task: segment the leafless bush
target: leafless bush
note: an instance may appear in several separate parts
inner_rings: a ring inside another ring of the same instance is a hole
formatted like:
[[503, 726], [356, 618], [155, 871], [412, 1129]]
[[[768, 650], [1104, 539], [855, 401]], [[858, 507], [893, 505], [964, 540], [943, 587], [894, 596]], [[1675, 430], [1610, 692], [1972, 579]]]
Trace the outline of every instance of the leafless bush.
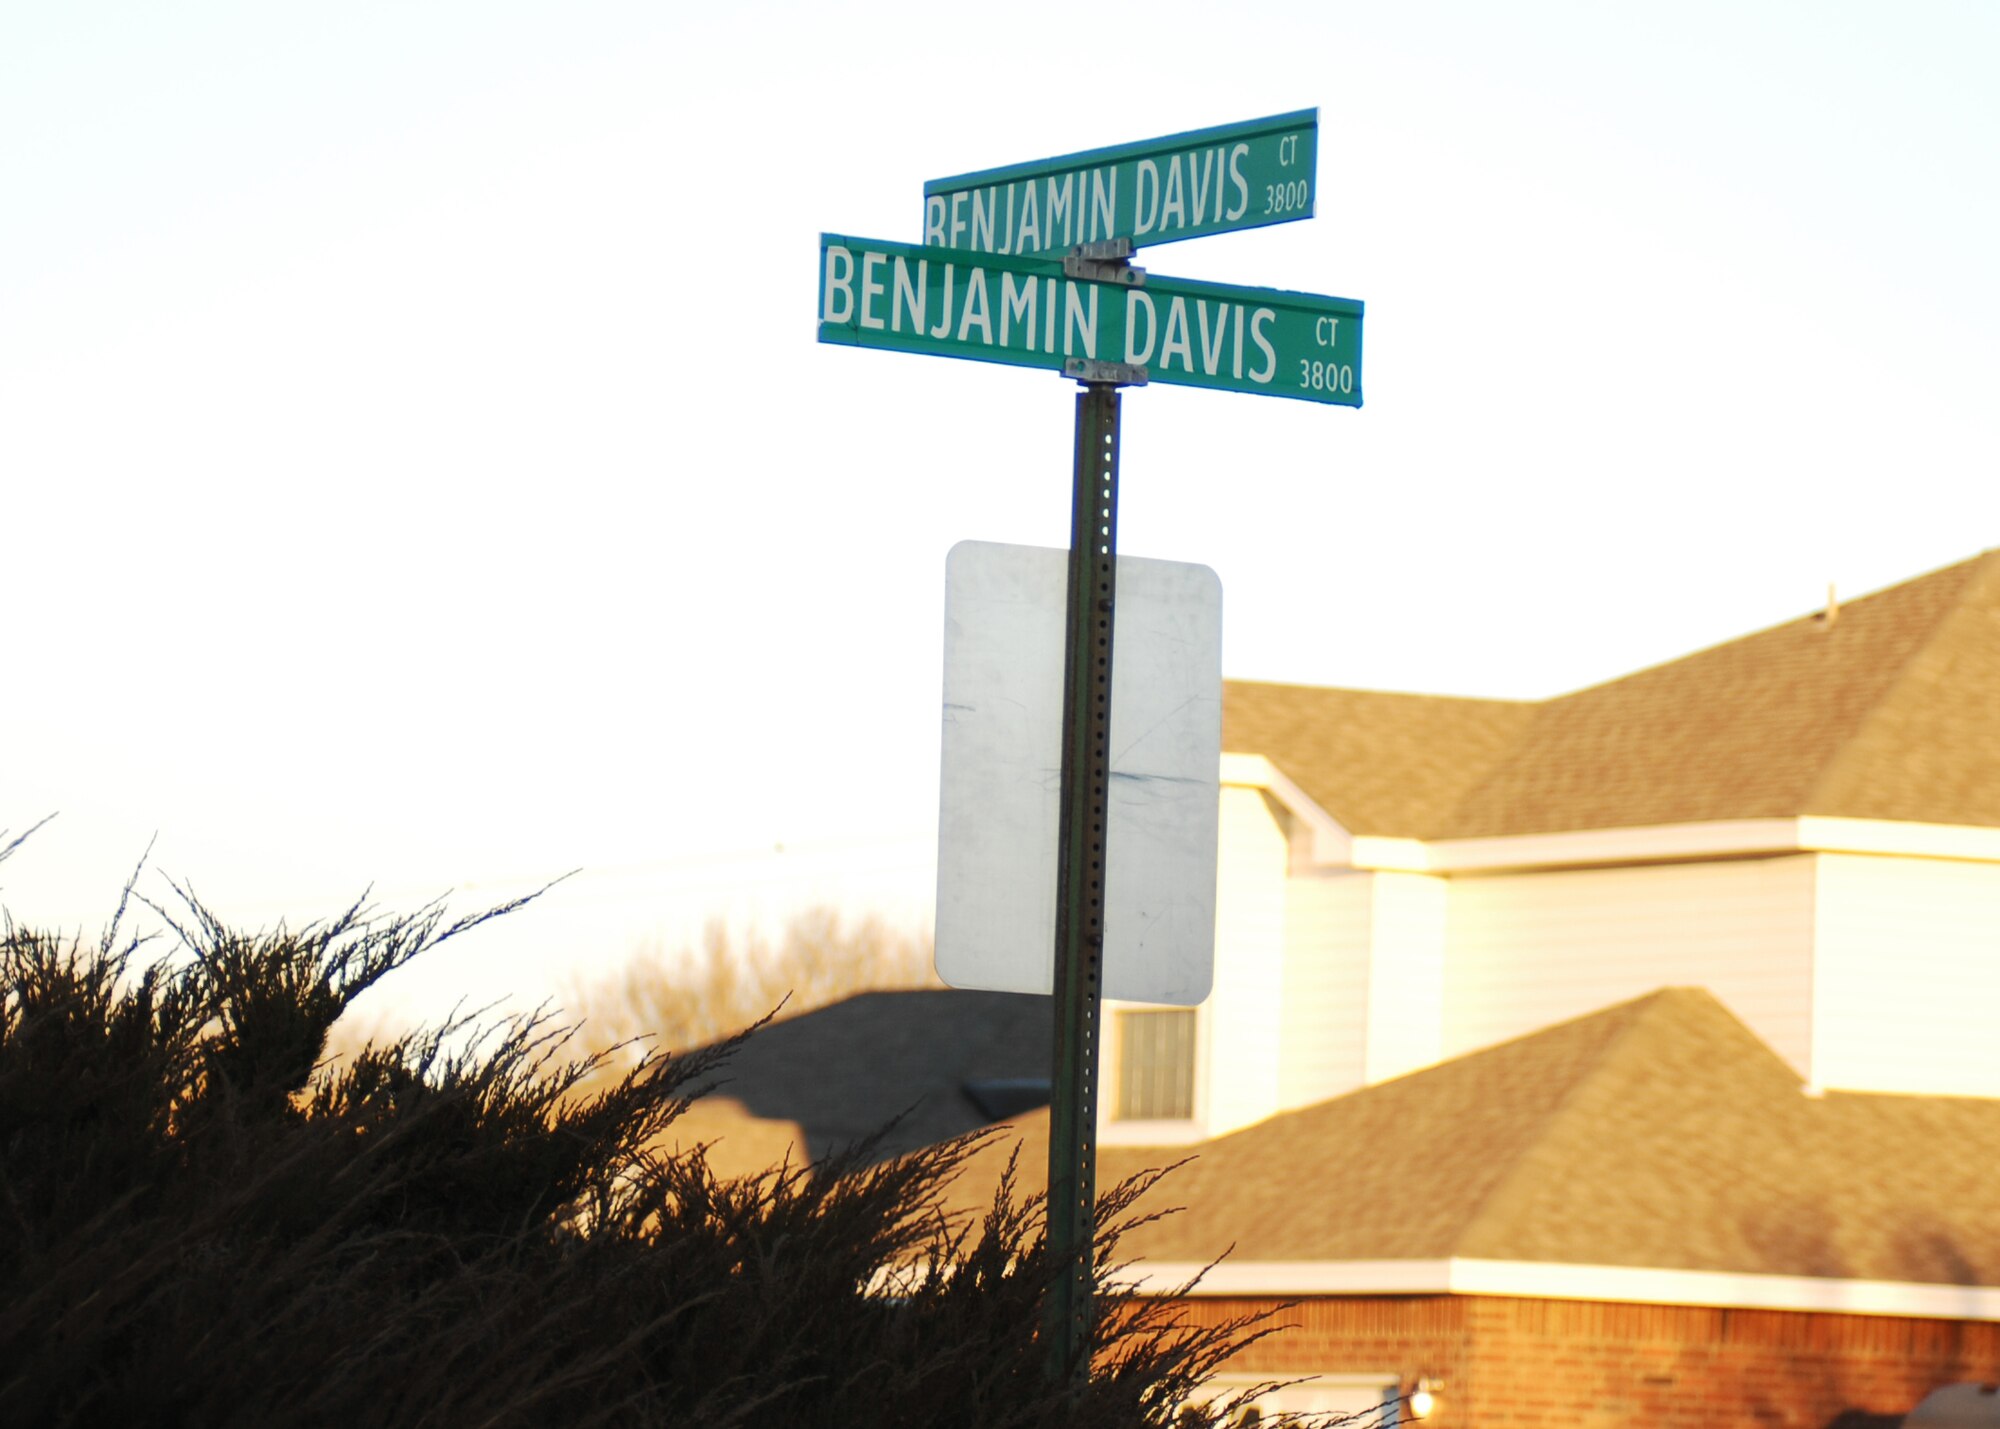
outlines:
[[791, 1017], [862, 991], [939, 985], [932, 970], [932, 942], [927, 935], [896, 928], [877, 916], [852, 919], [823, 906], [794, 916], [775, 939], [760, 932], [736, 934], [720, 921], [711, 922], [698, 944], [670, 950], [658, 944], [642, 948], [615, 974], [575, 986], [569, 1007], [581, 1019], [583, 1046], [596, 1053], [646, 1037], [663, 1049], [687, 1049], [723, 1040], [768, 1016]]
[[[865, 1145], [827, 1164], [722, 1178], [696, 1152], [659, 1152], [659, 1136], [731, 1049], [646, 1055], [591, 1094], [581, 1090], [599, 1064], [571, 1054], [560, 1029], [530, 1017], [483, 1028], [449, 1024], [329, 1061], [326, 1034], [358, 994], [412, 958], [492, 916], [381, 915], [359, 904], [325, 924], [242, 933], [185, 895], [169, 918], [182, 945], [159, 957], [111, 932], [92, 945], [0, 922], [0, 1423], [45, 1425], [386, 1426], [907, 1426], [911, 1429], [1152, 1429], [1223, 1422], [1226, 1408], [1200, 1405], [1200, 1384], [1264, 1325], [1189, 1325], [1169, 1301], [1128, 1301], [1091, 1321], [1084, 1375], [1047, 1377], [1039, 1308], [1053, 1272], [1039, 1202], [1006, 1184], [976, 1223], [949, 1216], [941, 1189], [980, 1145], [977, 1135], [880, 1162]], [[1113, 1189], [1099, 1204], [1098, 1265], [1110, 1267], [1148, 1178]]]

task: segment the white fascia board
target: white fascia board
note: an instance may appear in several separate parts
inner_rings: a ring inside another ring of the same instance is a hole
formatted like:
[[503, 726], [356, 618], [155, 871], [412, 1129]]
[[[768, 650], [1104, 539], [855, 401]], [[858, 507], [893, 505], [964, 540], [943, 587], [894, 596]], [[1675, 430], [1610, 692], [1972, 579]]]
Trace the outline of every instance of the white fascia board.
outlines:
[[2000, 863], [2000, 829], [1808, 816], [1783, 819], [1721, 821], [1513, 836], [1428, 841], [1360, 836], [1351, 839], [1352, 866], [1358, 869], [1444, 874], [1743, 858], [1813, 852], [1826, 852]]
[[1294, 859], [1315, 868], [1340, 868], [1352, 865], [1354, 839], [1341, 825], [1265, 756], [1225, 752], [1221, 757], [1220, 782], [1226, 786], [1254, 788], [1270, 793], [1300, 824], [1305, 834], [1304, 840], [1294, 840]]
[[1295, 850], [1305, 867], [1444, 874], [1776, 856], [1810, 851], [2000, 863], [2000, 828], [1819, 816], [1702, 822], [1441, 840], [1351, 834], [1263, 755], [1227, 752], [1221, 756], [1221, 783], [1270, 792], [1301, 824], [1307, 836]]
[[1209, 1268], [1195, 1262], [1135, 1261], [1117, 1280], [1118, 1289], [1145, 1295], [1187, 1294], [1200, 1297], [1264, 1295], [1341, 1295], [1451, 1293], [1449, 1260], [1411, 1261], [1223, 1261]]
[[[1193, 1262], [1138, 1262], [1120, 1280], [1121, 1288], [1147, 1295], [1189, 1294], [1200, 1297], [1413, 1294], [1451, 1294], [1777, 1310], [2000, 1322], [2000, 1287], [1454, 1258], [1445, 1260], [1252, 1262], [1227, 1260], [1207, 1270]], [[1199, 1273], [1200, 1283], [1182, 1290]]]
[[1352, 862], [1355, 868], [1368, 871], [1422, 873], [1438, 873], [1444, 870], [1439, 858], [1440, 845], [1410, 838], [1361, 835], [1353, 839]]
[[1800, 846], [1814, 851], [1854, 853], [2000, 863], [2000, 829], [1910, 822], [1807, 816], [1798, 819]]
[[1356, 866], [1398, 871], [1448, 873], [1735, 858], [1801, 851], [1797, 819], [1773, 819], [1698, 823], [1430, 841], [1356, 839]]

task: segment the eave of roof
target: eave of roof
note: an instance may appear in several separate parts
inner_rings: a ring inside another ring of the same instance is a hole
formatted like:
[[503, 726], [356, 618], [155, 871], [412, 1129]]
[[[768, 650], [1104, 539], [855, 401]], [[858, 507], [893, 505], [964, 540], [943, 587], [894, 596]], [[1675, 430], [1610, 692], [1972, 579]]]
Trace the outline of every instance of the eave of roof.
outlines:
[[[1135, 1229], [1119, 1250], [1167, 1279], [1229, 1254], [1208, 1293], [1293, 1292], [1364, 1293], [1353, 1266], [1454, 1266], [1459, 1289], [1473, 1286], [1464, 1266], [1548, 1266], [1539, 1282], [1525, 1271], [1491, 1272], [1482, 1291], [1622, 1299], [1611, 1271], [1641, 1275], [1646, 1297], [1686, 1303], [1767, 1303], [1790, 1280], [1825, 1284], [1932, 1287], [1929, 1298], [1871, 1291], [1872, 1303], [1933, 1307], [1868, 1312], [1926, 1314], [1965, 1291], [2000, 1318], [2000, 1100], [1840, 1093], [1809, 1097], [1794, 1072], [1706, 992], [1673, 988], [1185, 1148], [1100, 1148], [1100, 1187], [1149, 1166], [1185, 1161], [1153, 1195], [1184, 1210]], [[987, 1178], [1010, 1148], [996, 1143], [953, 1196], [956, 1205], [976, 1209], [991, 1194]], [[1044, 1117], [1017, 1121], [1025, 1184], [1035, 1184]], [[1320, 1271], [1274, 1273], [1282, 1266], [1322, 1266]]]

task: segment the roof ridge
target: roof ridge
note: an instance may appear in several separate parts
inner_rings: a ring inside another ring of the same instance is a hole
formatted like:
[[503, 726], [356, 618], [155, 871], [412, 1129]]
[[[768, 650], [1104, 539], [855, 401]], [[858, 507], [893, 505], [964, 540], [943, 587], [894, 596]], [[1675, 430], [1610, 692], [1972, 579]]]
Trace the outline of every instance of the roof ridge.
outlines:
[[[1886, 683], [1882, 694], [1872, 701], [1830, 759], [1822, 765], [1806, 795], [1802, 812], [1811, 811], [1847, 774], [1869, 730], [1888, 721], [1887, 708], [1904, 687], [1914, 667], [1937, 646], [1947, 629], [1965, 612], [1969, 594], [1983, 582], [1994, 580], [2000, 569], [2000, 548], [1994, 548], [1933, 574], [1963, 565], [1976, 567], [1967, 573], [1961, 586], [1921, 638], [1915, 641]], [[1859, 599], [1870, 599], [1886, 590]]]
[[1237, 682], [1225, 686], [1223, 724], [1229, 750], [1264, 754], [1335, 820], [1354, 834], [1442, 839], [1825, 814], [2000, 827], [2000, 758], [1985, 711], [2000, 698], [2000, 550], [1984, 552], [1855, 598], [1844, 609], [1800, 616], [1555, 698], [1523, 701]]
[[1623, 1025], [1610, 1035], [1572, 1079], [1539, 1122], [1532, 1136], [1525, 1139], [1510, 1159], [1508, 1167], [1493, 1184], [1455, 1238], [1454, 1251], [1471, 1242], [1478, 1233], [1500, 1219], [1500, 1206], [1519, 1197], [1514, 1189], [1528, 1182], [1527, 1166], [1547, 1144], [1551, 1134], [1574, 1109], [1579, 1093], [1594, 1081], [1602, 1068], [1630, 1039], [1635, 1031], [1649, 1020], [1655, 1008], [1671, 993], [1702, 990], [1667, 986], [1585, 1016], [1595, 1017], [1624, 1012]]
[[[1792, 627], [1823, 620], [1826, 608], [1822, 607], [1715, 641], [1593, 683], [1566, 690], [1535, 703], [1552, 706], [1723, 650]], [[1843, 611], [1894, 593], [1919, 582], [1930, 580], [1956, 569], [1984, 562], [2000, 553], [2000, 547], [1995, 547], [1927, 571], [1923, 571], [1838, 603], [1838, 608]]]
[[[1834, 630], [1813, 614], [1752, 632], [1548, 701], [1537, 707], [1480, 776], [1458, 787], [1440, 831], [1459, 837], [1735, 818], [1797, 816], [1828, 788], [1828, 774], [1902, 676], [1913, 651], [1934, 639], [1968, 582], [2000, 562], [1983, 553], [1855, 599]], [[2000, 755], [1978, 798], [2000, 809]], [[2000, 687], [2000, 669], [1985, 673], [1981, 688]]]

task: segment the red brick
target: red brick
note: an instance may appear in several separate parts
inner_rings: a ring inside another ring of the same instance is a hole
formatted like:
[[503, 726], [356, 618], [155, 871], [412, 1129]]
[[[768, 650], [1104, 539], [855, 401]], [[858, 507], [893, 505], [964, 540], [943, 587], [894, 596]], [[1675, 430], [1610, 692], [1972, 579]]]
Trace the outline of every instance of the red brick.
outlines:
[[[1671, 1428], [1790, 1425], [1819, 1429], [1849, 1410], [1875, 1414], [1902, 1414], [1935, 1385], [1957, 1380], [2000, 1378], [2000, 1325], [1873, 1316], [1459, 1296], [1324, 1297], [1297, 1302], [1280, 1317], [1289, 1326], [1248, 1349], [1230, 1369], [1256, 1373], [1294, 1374], [1389, 1371], [1411, 1385], [1419, 1376], [1443, 1384], [1432, 1428], [1583, 1429], [1640, 1423]], [[1192, 1299], [1184, 1306], [1195, 1323], [1212, 1323], [1275, 1303], [1250, 1299]]]

